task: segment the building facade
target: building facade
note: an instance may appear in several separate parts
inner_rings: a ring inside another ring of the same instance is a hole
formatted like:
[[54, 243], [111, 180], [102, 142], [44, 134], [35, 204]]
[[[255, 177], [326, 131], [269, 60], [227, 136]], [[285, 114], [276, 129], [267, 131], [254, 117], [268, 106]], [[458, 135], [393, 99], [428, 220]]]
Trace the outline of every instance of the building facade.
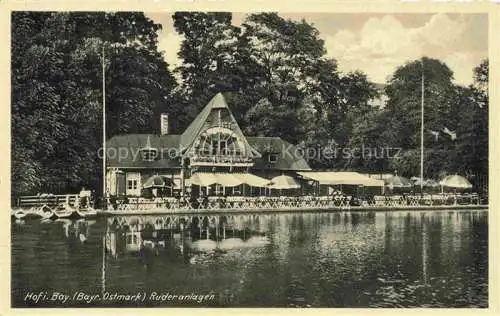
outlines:
[[161, 186], [158, 181], [164, 180], [168, 184], [161, 190], [163, 195], [186, 194], [218, 194], [222, 193], [251, 194], [265, 190], [268, 180], [280, 175], [294, 175], [299, 171], [311, 170], [304, 158], [299, 154], [295, 146], [278, 137], [248, 137], [244, 135], [229, 108], [222, 94], [219, 93], [207, 104], [181, 135], [170, 134], [168, 129], [169, 117], [165, 113], [160, 117], [161, 127], [159, 133], [117, 135], [106, 142], [107, 161], [106, 188], [110, 196], [141, 196], [148, 187]]

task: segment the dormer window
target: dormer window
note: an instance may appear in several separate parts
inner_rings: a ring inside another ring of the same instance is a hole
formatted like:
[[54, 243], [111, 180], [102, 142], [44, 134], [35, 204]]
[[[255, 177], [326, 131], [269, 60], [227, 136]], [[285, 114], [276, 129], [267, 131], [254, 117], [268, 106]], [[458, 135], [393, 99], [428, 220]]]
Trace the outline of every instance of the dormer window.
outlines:
[[142, 160], [150, 162], [156, 160], [158, 157], [158, 149], [152, 147], [150, 142], [150, 138], [148, 135], [146, 146], [140, 149], [140, 155]]
[[141, 154], [142, 160], [151, 162], [152, 161], [156, 160], [156, 159], [158, 155], [158, 151], [155, 149], [150, 150], [146, 150], [142, 149], [141, 152]]
[[269, 162], [272, 163], [276, 163], [278, 159], [278, 155], [276, 154], [269, 154], [268, 159]]

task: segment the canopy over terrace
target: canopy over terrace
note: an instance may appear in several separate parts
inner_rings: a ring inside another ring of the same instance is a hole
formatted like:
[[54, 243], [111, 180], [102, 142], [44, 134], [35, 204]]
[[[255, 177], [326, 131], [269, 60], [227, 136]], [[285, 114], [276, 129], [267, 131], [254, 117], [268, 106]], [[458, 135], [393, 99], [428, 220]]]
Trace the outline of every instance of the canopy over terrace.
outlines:
[[268, 187], [271, 183], [271, 181], [257, 176], [249, 173], [206, 173], [198, 172], [193, 175], [189, 180], [189, 185], [194, 185], [207, 188], [207, 195], [208, 193], [208, 187], [215, 185], [219, 185], [223, 187], [223, 188], [230, 187], [234, 188], [241, 185], [247, 185], [251, 187], [264, 188]]
[[255, 187], [265, 187], [269, 185], [271, 181], [257, 176], [252, 174], [246, 173], [195, 173], [190, 180], [190, 184], [201, 186], [209, 186], [215, 184], [224, 185], [222, 186], [231, 187], [238, 186], [242, 184], [246, 184]]
[[284, 175], [279, 176], [275, 177], [271, 180], [272, 184], [270, 187], [272, 189], [280, 189], [278, 190], [287, 189], [299, 189], [301, 185], [297, 183], [292, 177]]
[[[365, 188], [371, 187], [376, 188], [380, 188], [380, 192], [384, 193], [384, 181], [372, 178], [369, 177], [356, 172], [297, 172], [298, 175], [307, 180], [315, 181], [316, 185], [315, 192], [320, 195], [326, 194], [330, 194], [331, 186], [340, 186], [341, 190], [348, 193], [357, 195], [366, 193]], [[362, 193], [358, 191], [358, 187], [362, 187]], [[373, 192], [373, 189], [368, 190]]]
[[363, 175], [356, 172], [297, 172], [297, 174], [307, 179], [317, 181], [321, 185], [358, 185], [378, 187], [384, 187], [384, 181], [382, 180], [374, 179]]
[[[215, 185], [215, 192], [226, 192], [225, 188], [229, 187], [233, 187], [233, 195], [235, 192], [235, 188], [242, 185], [243, 193], [245, 195], [245, 184], [251, 187], [260, 188], [265, 188], [272, 184], [270, 180], [263, 178], [257, 176], [249, 173], [214, 173], [196, 172], [189, 180], [189, 185], [195, 185], [200, 187], [200, 194], [202, 193], [201, 187], [206, 187], [206, 192], [208, 196], [209, 192], [209, 187]], [[218, 191], [218, 186], [222, 186], [222, 191]], [[252, 191], [250, 188], [250, 194]]]

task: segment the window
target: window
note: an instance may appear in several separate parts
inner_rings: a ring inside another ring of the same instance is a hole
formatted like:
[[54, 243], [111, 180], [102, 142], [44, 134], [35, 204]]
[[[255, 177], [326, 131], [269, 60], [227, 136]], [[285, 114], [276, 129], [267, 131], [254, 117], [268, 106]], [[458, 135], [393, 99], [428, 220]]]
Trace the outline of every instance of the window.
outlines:
[[213, 156], [217, 155], [218, 145], [218, 141], [216, 140], [212, 140], [211, 144], [212, 154]]
[[148, 161], [153, 161], [157, 158], [158, 152], [155, 150], [157, 149], [143, 149], [142, 151], [141, 149], [142, 158], [143, 160]]
[[269, 162], [272, 163], [276, 163], [278, 159], [278, 155], [276, 154], [269, 154]]
[[136, 172], [127, 172], [126, 175], [126, 195], [133, 196], [139, 196], [141, 192], [141, 177], [140, 173]]
[[235, 133], [229, 129], [225, 129], [221, 127], [209, 129], [202, 133], [197, 141], [195, 141], [195, 152], [196, 152], [203, 156], [216, 156], [243, 155], [245, 151], [244, 144], [242, 141], [239, 141]]
[[220, 144], [219, 142], [220, 148], [220, 154], [223, 155], [227, 155], [227, 142], [225, 140], [221, 140]]
[[143, 148], [140, 149], [141, 157], [144, 161], [154, 161], [158, 156], [158, 150], [155, 148], [151, 146], [151, 141], [149, 136], [148, 136], [146, 144]]
[[138, 181], [136, 180], [128, 180], [127, 183], [127, 189], [130, 190], [136, 190], [138, 186]]

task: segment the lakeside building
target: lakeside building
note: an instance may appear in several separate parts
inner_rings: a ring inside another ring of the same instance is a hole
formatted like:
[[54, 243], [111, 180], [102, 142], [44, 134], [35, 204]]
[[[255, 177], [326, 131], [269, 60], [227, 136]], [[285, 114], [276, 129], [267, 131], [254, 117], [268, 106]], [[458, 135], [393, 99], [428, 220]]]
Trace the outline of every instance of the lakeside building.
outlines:
[[156, 186], [154, 182], [163, 180], [170, 183], [161, 193], [168, 195], [179, 194], [204, 194], [211, 195], [224, 193], [261, 195], [268, 187], [271, 178], [282, 175], [295, 177], [297, 172], [310, 171], [310, 167], [304, 158], [297, 154], [297, 147], [278, 137], [249, 137], [244, 135], [229, 108], [222, 94], [219, 93], [207, 104], [181, 135], [169, 133], [169, 118], [167, 114], [161, 114], [161, 132], [154, 134], [137, 134], [117, 135], [106, 141], [107, 155], [106, 189], [111, 196], [142, 196], [144, 188]]

